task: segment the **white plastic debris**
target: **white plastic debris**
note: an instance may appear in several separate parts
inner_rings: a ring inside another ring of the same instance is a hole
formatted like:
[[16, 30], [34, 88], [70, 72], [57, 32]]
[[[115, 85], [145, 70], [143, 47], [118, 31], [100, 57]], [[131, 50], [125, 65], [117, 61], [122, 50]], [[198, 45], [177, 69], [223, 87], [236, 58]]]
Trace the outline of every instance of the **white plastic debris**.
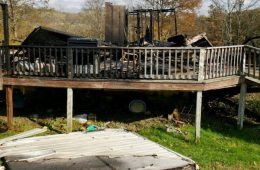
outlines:
[[81, 114], [83, 115], [78, 115], [74, 116], [74, 120], [78, 121], [79, 123], [83, 124], [87, 122], [87, 116], [89, 115], [85, 114]]

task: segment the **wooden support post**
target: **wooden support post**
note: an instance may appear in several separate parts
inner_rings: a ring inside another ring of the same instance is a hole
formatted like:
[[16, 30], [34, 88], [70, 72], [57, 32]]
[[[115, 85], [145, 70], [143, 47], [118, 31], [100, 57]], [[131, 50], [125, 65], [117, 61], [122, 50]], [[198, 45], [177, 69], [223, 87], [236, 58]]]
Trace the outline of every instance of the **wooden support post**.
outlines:
[[13, 87], [11, 86], [6, 86], [6, 104], [7, 120], [7, 124], [9, 128], [13, 125]]
[[196, 116], [195, 125], [196, 123], [195, 128], [196, 128], [195, 133], [196, 142], [199, 142], [200, 138], [201, 123], [201, 119], [202, 103], [202, 91], [198, 91], [197, 93], [196, 106]]
[[241, 85], [240, 92], [239, 106], [238, 113], [238, 120], [237, 125], [238, 123], [238, 128], [241, 129], [243, 128], [244, 117], [245, 107], [245, 102], [247, 89], [247, 85], [244, 81]]
[[67, 131], [68, 133], [72, 132], [73, 124], [73, 119], [72, 121], [73, 117], [73, 90], [72, 88], [68, 88], [67, 91]]

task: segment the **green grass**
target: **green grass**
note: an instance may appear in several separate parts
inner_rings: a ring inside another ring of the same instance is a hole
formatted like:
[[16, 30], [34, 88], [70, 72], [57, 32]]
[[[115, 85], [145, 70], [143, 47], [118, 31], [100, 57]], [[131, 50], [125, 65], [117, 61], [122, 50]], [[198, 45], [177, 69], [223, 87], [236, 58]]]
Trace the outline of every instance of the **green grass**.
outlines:
[[233, 170], [242, 169], [260, 169], [260, 131], [256, 129], [252, 128], [245, 128], [244, 130], [240, 131], [233, 127], [227, 126], [220, 123], [213, 122], [209, 127], [202, 128], [201, 135], [202, 136], [200, 142], [196, 144], [194, 141], [194, 129], [191, 125], [187, 125], [180, 130], [187, 133], [184, 135], [173, 133], [167, 133], [163, 127], [155, 127], [147, 129], [144, 129], [138, 133], [154, 141], [175, 151], [193, 159], [199, 165], [201, 169], [235, 169]]

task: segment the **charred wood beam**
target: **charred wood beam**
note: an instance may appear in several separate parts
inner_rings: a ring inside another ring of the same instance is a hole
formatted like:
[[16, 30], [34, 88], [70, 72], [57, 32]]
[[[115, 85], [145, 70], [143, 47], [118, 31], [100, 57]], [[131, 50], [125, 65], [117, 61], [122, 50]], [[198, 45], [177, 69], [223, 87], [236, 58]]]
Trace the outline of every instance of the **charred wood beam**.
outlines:
[[3, 15], [3, 19], [4, 35], [4, 45], [8, 46], [9, 44], [9, 23], [8, 16], [9, 18], [8, 13], [8, 5], [4, 3], [0, 3], [0, 4], [2, 8]]

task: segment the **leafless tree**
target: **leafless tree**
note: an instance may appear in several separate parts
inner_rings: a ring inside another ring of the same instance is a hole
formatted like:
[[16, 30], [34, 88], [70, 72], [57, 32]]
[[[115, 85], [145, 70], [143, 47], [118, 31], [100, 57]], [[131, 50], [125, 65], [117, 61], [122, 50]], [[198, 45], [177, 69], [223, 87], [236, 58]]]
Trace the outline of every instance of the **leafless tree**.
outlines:
[[41, 7], [45, 6], [47, 7], [49, 0], [2, 0], [3, 3], [7, 3], [9, 6], [9, 11], [10, 25], [11, 32], [13, 36], [13, 39], [17, 40], [18, 39], [17, 30], [18, 22], [23, 19], [23, 17], [26, 13], [30, 12], [30, 9], [37, 6]]
[[86, 22], [88, 22], [90, 26], [90, 28], [89, 26], [91, 36], [101, 39], [104, 38], [104, 10], [105, 0], [85, 0], [83, 11], [84, 11], [85, 15]]
[[225, 44], [229, 45], [237, 43], [237, 44], [241, 42], [241, 31], [242, 19], [242, 14], [246, 11], [251, 9], [255, 7], [260, 4], [260, 0], [211, 0], [213, 5], [213, 6], [222, 11], [225, 15], [224, 22], [224, 27], [223, 25], [224, 30]]

